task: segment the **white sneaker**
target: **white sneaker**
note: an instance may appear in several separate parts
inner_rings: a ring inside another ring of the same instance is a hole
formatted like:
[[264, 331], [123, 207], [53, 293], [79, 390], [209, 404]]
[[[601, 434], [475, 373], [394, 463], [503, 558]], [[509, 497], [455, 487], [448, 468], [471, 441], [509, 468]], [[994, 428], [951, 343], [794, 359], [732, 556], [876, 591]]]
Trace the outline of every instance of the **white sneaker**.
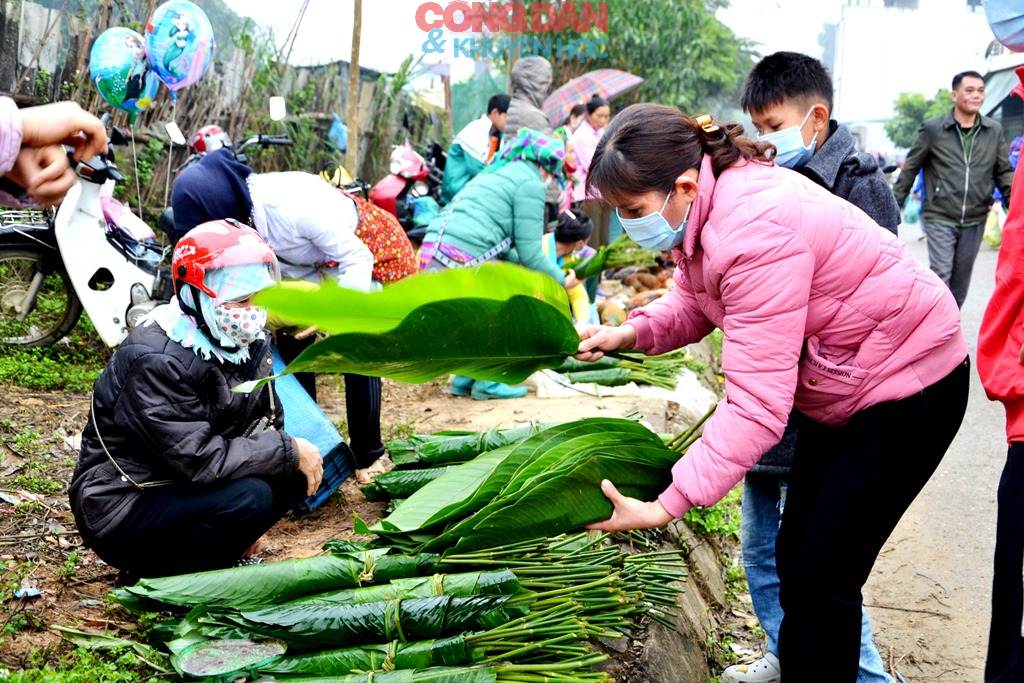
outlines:
[[722, 680], [727, 683], [781, 683], [781, 670], [779, 662], [776, 656], [770, 653], [765, 653], [765, 656], [752, 663], [731, 666], [723, 672]]

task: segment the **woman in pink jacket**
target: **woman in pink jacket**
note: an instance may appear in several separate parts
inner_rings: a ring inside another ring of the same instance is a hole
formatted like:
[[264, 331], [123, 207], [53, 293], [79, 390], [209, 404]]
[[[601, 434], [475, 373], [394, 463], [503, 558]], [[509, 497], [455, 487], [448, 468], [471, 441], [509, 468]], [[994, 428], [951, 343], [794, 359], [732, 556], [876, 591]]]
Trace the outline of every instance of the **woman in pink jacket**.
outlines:
[[602, 200], [599, 192], [594, 189], [588, 189], [587, 180], [594, 153], [610, 119], [610, 106], [608, 101], [596, 93], [586, 104], [586, 115], [573, 134], [572, 139], [576, 155], [576, 169], [573, 173], [574, 183], [572, 199], [574, 203], [581, 203], [585, 213], [592, 217], [595, 228], [589, 243], [595, 248], [610, 243], [610, 212], [608, 207]]
[[579, 359], [594, 360], [610, 349], [637, 348], [656, 355], [699, 340], [717, 327], [724, 331], [723, 360], [727, 395], [697, 441], [673, 469], [673, 484], [654, 502], [625, 498], [607, 480], [601, 486], [616, 508], [612, 517], [594, 528], [620, 530], [661, 526], [696, 506], [718, 502], [781, 436], [793, 404], [807, 418], [801, 429], [777, 548], [783, 616], [779, 654], [789, 680], [854, 682], [858, 671], [862, 589], [881, 546], [939, 463], [959, 427], [967, 404], [969, 361], [956, 304], [948, 289], [895, 238], [860, 210], [798, 174], [770, 163], [772, 145], [743, 138], [739, 125], [714, 126], [709, 116], [693, 119], [662, 105], [637, 105], [624, 110], [607, 129], [591, 164], [589, 180], [617, 210], [627, 233], [642, 246], [659, 251], [672, 250], [678, 265], [674, 288], [658, 301], [634, 312], [622, 327], [580, 326]]

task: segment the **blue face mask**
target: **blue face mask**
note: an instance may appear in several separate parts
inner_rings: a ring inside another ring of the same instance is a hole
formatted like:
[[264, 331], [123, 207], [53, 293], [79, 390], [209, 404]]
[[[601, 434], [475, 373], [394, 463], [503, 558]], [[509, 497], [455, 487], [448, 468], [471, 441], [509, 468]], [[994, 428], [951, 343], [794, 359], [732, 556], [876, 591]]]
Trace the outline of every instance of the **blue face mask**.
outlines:
[[775, 145], [777, 151], [773, 158], [776, 164], [792, 169], [800, 168], [808, 162], [813, 156], [816, 143], [817, 132], [808, 146], [804, 145], [801, 129], [808, 119], [813, 109], [813, 107], [807, 114], [801, 124], [765, 135], [759, 135], [758, 140]]
[[991, 30], [998, 41], [1010, 50], [1017, 52], [1024, 52], [1024, 11], [1021, 7], [1019, 0], [985, 0], [984, 7]]
[[672, 193], [671, 190], [659, 211], [637, 218], [626, 218], [622, 216], [621, 212], [617, 207], [616, 212], [624, 230], [632, 240], [642, 247], [655, 251], [662, 252], [667, 251], [676, 246], [681, 242], [685, 234], [690, 206], [688, 206], [681, 225], [677, 228], [673, 229], [665, 218], [662, 213]]

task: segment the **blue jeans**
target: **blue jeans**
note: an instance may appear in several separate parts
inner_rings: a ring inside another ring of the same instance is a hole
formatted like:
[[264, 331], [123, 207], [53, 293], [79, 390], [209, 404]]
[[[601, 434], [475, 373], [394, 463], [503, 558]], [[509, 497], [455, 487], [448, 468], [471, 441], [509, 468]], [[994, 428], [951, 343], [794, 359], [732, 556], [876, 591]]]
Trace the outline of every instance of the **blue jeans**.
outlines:
[[[776, 540], [785, 503], [788, 480], [774, 475], [748, 473], [745, 479], [741, 521], [742, 556], [753, 607], [768, 640], [768, 651], [777, 656], [779, 652], [778, 641], [783, 612], [780, 602], [780, 583], [776, 567]], [[885, 671], [883, 662], [873, 642], [873, 635], [866, 611], [862, 609], [861, 648], [857, 683], [893, 683], [893, 679]], [[786, 665], [782, 662], [783, 672]]]

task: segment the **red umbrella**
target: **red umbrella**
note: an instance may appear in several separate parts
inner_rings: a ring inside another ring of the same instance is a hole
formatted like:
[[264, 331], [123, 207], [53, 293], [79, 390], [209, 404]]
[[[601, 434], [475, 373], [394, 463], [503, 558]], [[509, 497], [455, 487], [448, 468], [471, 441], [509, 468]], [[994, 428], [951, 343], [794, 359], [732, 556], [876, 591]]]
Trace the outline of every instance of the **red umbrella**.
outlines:
[[642, 84], [645, 79], [617, 69], [598, 69], [573, 79], [557, 89], [545, 101], [543, 107], [544, 112], [553, 125], [560, 125], [567, 118], [570, 111], [575, 105], [589, 100], [593, 94], [598, 94], [609, 100], [634, 90]]

